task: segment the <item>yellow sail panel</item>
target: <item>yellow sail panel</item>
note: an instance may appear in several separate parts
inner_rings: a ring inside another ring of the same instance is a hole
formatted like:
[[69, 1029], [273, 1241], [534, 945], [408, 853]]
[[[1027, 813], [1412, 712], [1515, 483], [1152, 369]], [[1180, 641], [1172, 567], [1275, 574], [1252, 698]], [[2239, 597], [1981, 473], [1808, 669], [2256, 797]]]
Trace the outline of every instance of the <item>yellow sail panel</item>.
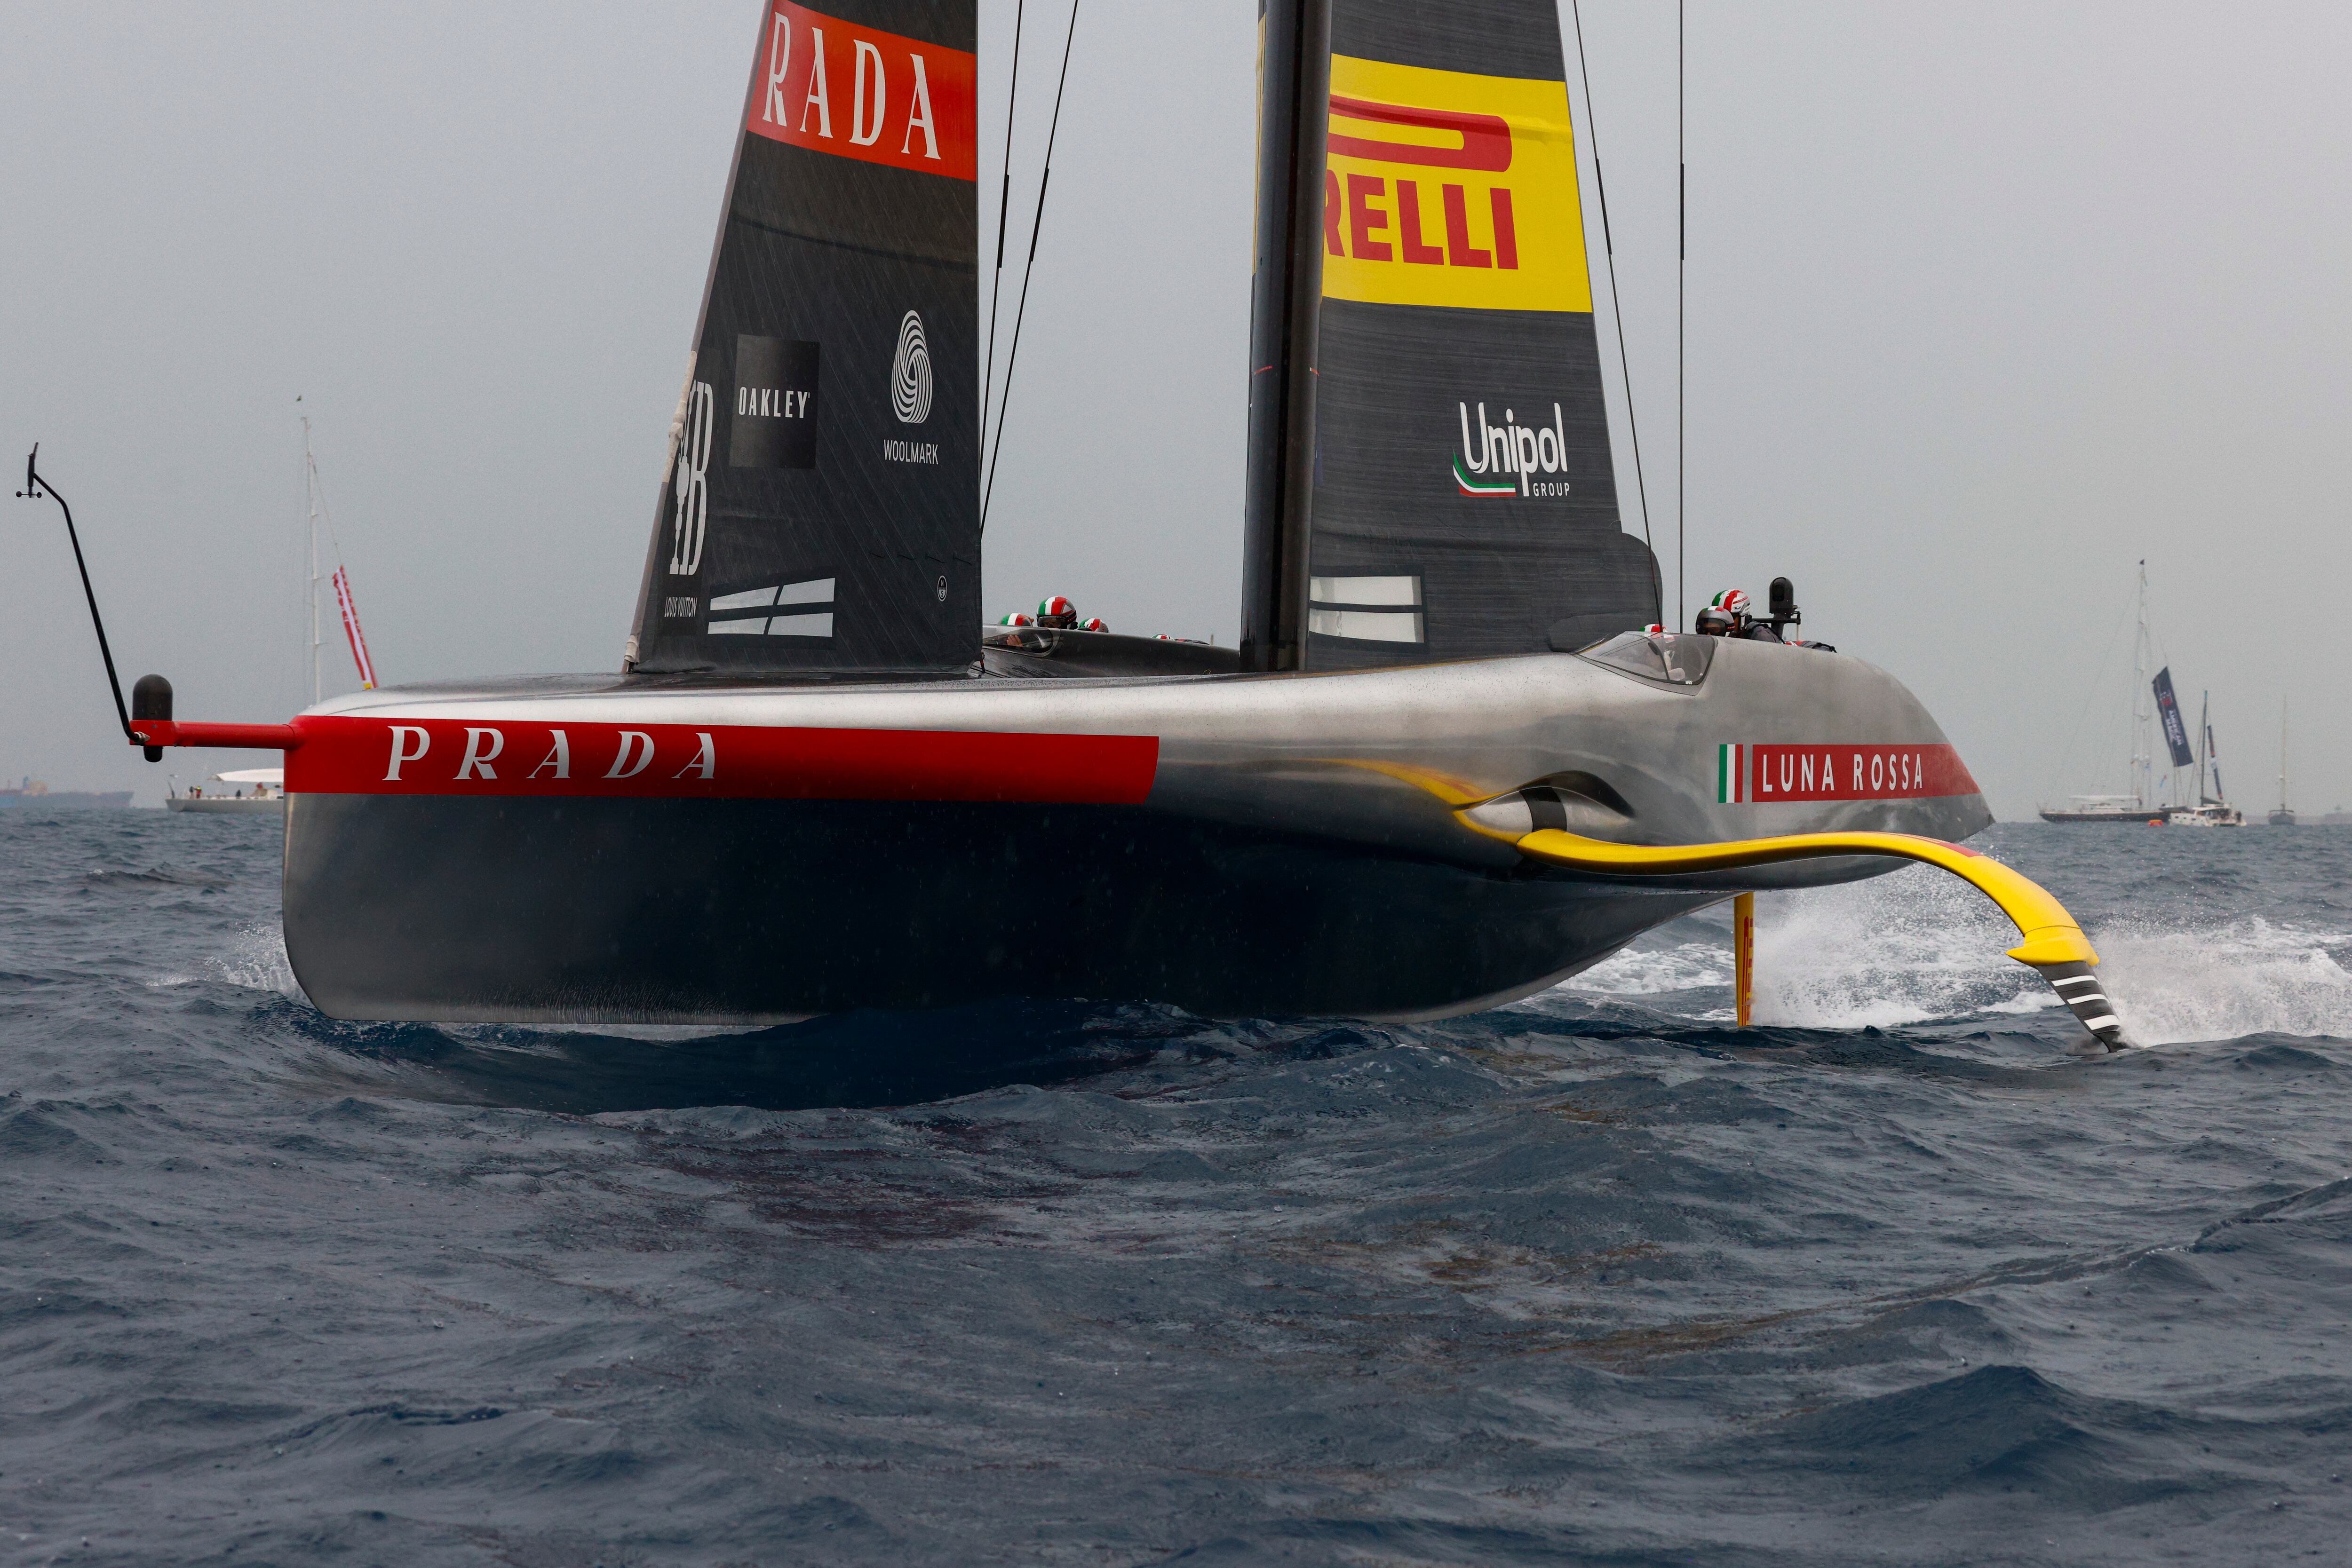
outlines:
[[1331, 98], [1324, 218], [1324, 295], [1330, 298], [1430, 307], [1591, 313], [1592, 308], [1569, 100], [1564, 81], [1486, 76], [1398, 65], [1334, 54], [1331, 62]]

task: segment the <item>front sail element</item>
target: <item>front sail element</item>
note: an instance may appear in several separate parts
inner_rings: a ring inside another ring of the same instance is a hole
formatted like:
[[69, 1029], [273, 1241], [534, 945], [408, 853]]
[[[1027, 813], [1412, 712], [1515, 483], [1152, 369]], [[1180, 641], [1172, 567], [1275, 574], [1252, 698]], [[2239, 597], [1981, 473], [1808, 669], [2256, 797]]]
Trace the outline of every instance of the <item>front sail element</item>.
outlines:
[[2187, 768], [2194, 765], [2195, 758], [2168, 666], [2158, 671], [2151, 683], [2165, 737], [2174, 768]]
[[773, 0], [766, 4], [725, 208], [669, 451], [632, 643], [632, 666], [647, 671], [940, 671], [967, 668], [977, 656], [979, 591], [976, 232], [976, 9], [973, 0], [832, 0], [827, 11]]
[[1404, 0], [1333, 0], [1307, 621], [1309, 668], [1331, 669], [1570, 649], [1658, 618], [1658, 579], [1649, 549], [1622, 531], [1614, 486], [1557, 8], [1549, 0], [1477, 0], [1441, 7]]

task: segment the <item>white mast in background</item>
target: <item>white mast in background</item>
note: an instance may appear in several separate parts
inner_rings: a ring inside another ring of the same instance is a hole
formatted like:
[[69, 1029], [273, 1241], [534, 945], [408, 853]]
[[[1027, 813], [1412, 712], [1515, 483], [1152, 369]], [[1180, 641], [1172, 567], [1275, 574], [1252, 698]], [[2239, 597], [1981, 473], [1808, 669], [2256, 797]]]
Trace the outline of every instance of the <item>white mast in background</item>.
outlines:
[[2153, 803], [2152, 756], [2148, 742], [2150, 676], [2146, 665], [2149, 662], [2150, 649], [2147, 612], [2147, 581], [2145, 559], [2139, 562], [2137, 624], [2134, 654], [2135, 689], [2131, 768], [2135, 808], [2145, 810]]
[[322, 698], [321, 670], [321, 643], [318, 600], [320, 580], [318, 526], [319, 515], [315, 464], [310, 448], [310, 423], [306, 413], [300, 416], [304, 438], [304, 460], [309, 534], [310, 567], [308, 590], [310, 628], [310, 657], [313, 687], [312, 705], [317, 705]]

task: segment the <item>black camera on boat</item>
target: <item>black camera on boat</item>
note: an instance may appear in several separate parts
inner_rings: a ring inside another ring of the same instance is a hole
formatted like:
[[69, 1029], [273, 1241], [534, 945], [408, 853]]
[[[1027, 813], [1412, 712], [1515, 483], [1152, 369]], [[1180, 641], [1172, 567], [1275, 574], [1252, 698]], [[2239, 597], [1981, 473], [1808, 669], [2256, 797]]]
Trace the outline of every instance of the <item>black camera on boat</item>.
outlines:
[[[133, 685], [131, 700], [131, 712], [133, 722], [143, 720], [170, 721], [173, 712], [173, 690], [168, 679], [157, 674], [150, 674], [141, 677]], [[151, 745], [142, 748], [146, 759], [152, 763], [162, 760], [163, 747]]]

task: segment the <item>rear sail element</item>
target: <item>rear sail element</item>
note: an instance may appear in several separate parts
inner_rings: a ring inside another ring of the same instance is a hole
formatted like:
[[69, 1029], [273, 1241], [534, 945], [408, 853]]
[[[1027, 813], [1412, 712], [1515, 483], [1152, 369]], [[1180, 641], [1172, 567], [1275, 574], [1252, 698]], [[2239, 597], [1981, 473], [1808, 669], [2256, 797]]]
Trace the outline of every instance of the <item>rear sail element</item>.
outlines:
[[1990, 897], [2016, 925], [2023, 940], [2007, 955], [2037, 969], [2084, 1025], [2111, 1051], [2128, 1043], [2092, 969], [2100, 961], [2076, 922], [2054, 897], [2014, 869], [1974, 851], [1924, 836], [1876, 831], [1806, 833], [1685, 846], [1639, 846], [1599, 841], [1553, 829], [1539, 829], [1516, 839], [1518, 851], [1535, 860], [1582, 872], [1625, 876], [1664, 876], [1723, 872], [1801, 860], [1856, 855], [1889, 856], [1931, 864], [1966, 880]]
[[979, 597], [975, 5], [972, 0], [831, 0], [827, 11], [773, 0], [764, 7], [728, 193], [670, 444], [626, 666], [647, 671], [950, 671], [978, 658]]
[[1557, 6], [1549, 0], [1470, 0], [1440, 7], [1410, 0], [1333, 0], [1318, 349], [1307, 665], [1334, 669], [1572, 649], [1658, 619], [1658, 582], [1649, 549], [1622, 529], [1613, 476]]

